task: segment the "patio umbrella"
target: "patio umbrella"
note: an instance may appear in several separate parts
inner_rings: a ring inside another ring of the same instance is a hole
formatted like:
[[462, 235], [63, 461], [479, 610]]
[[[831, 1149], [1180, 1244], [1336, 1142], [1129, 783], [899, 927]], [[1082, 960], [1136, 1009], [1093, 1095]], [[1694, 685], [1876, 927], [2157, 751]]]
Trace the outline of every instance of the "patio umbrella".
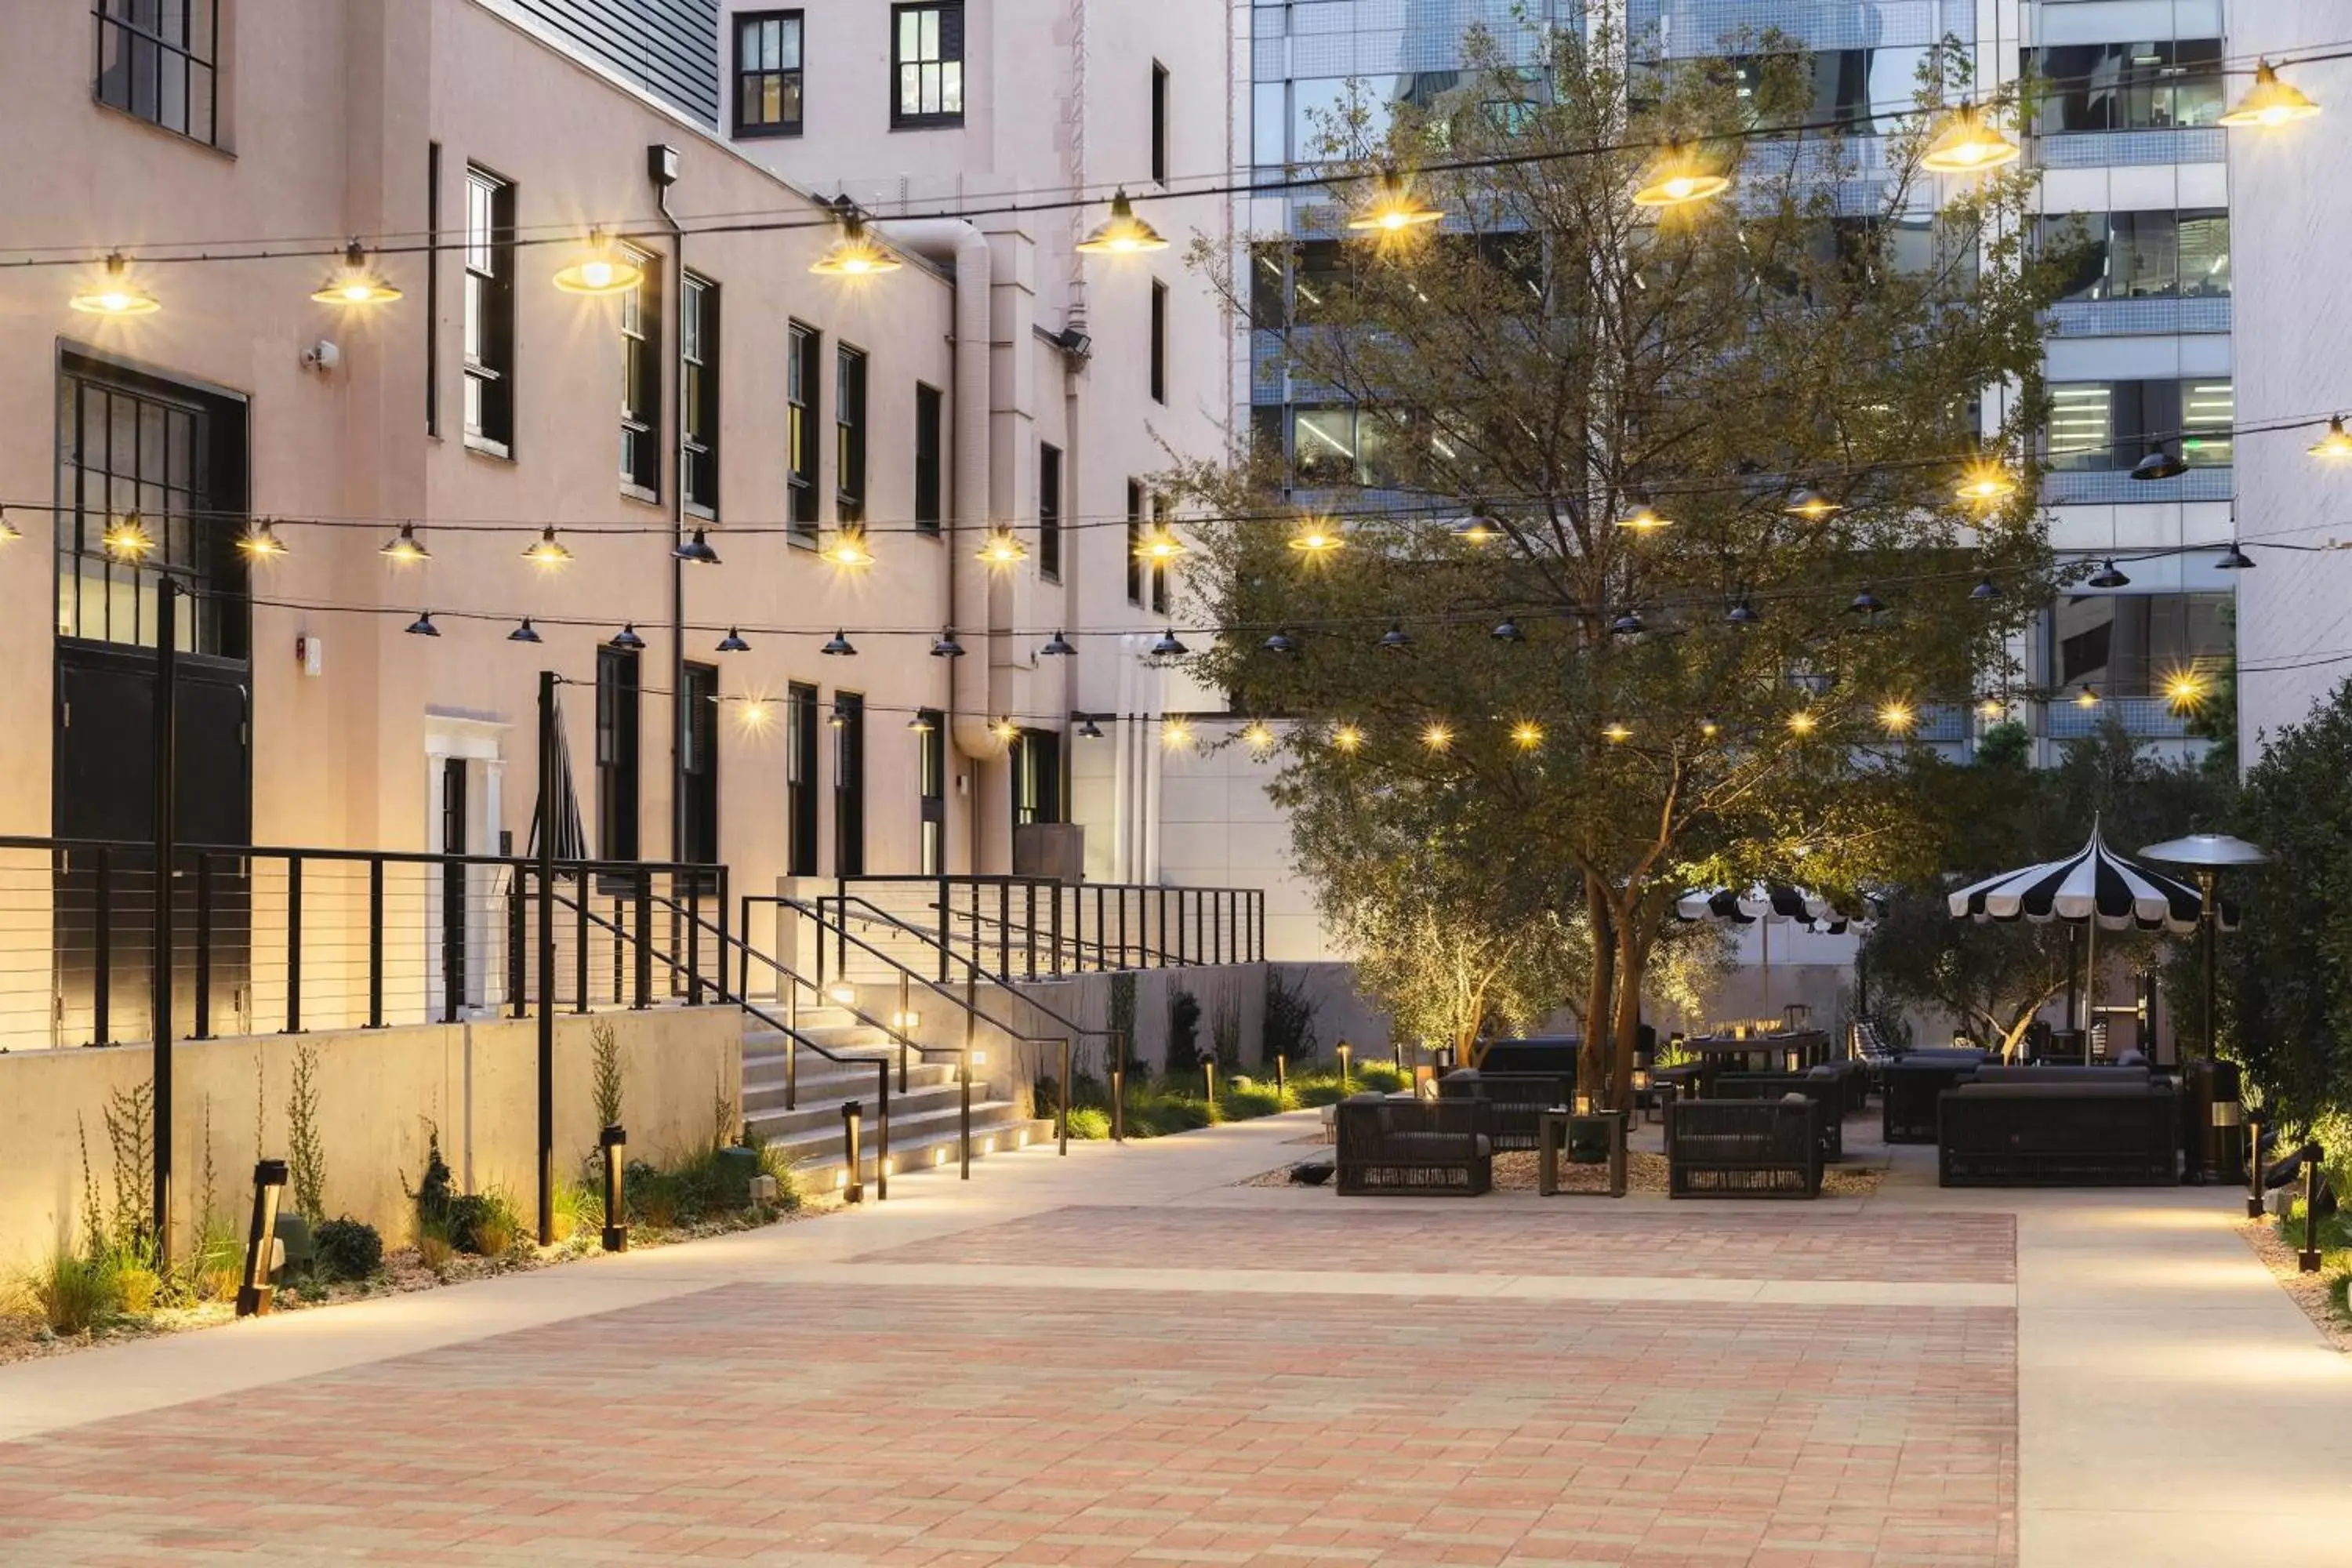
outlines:
[[[560, 703], [553, 709], [552, 721], [554, 762], [552, 814], [555, 825], [551, 856], [557, 862], [582, 861], [589, 857], [578, 793], [574, 785], [568, 744], [563, 725], [562, 709]], [[536, 802], [528, 842], [530, 857], [536, 858], [546, 826], [544, 820], [549, 802]]]
[[[1770, 962], [1769, 933], [1771, 919], [1786, 919], [1819, 934], [1843, 934], [1853, 918], [1837, 909], [1824, 895], [1813, 890], [1792, 886], [1758, 883], [1741, 890], [1722, 887], [1690, 890], [1677, 898], [1675, 914], [1688, 923], [1710, 920], [1742, 925], [1763, 921], [1760, 969], [1765, 1006], [1769, 1007]], [[1871, 901], [1864, 899], [1865, 910]]]
[[[2089, 935], [2085, 971], [2090, 1018], [2095, 1016], [2095, 952], [2098, 929], [2158, 931], [2184, 936], [2198, 931], [2204, 909], [2199, 889], [2175, 878], [2153, 871], [2108, 849], [2095, 824], [2084, 848], [2066, 858], [1999, 874], [1955, 890], [1948, 898], [1952, 917], [1997, 921], [2063, 922], [2086, 927]], [[2223, 904], [2217, 910], [2221, 924], [2235, 928], [2234, 911]]]

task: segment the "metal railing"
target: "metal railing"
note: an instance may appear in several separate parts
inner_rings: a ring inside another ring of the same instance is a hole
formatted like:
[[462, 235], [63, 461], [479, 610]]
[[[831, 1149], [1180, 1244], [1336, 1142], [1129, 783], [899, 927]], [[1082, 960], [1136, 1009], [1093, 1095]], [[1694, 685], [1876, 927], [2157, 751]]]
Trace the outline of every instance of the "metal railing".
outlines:
[[[576, 1013], [715, 997], [724, 983], [726, 869], [639, 861], [554, 861], [542, 988], [539, 861], [524, 856], [188, 845], [173, 851], [168, 882], [174, 1037], [380, 1027], [525, 1013], [544, 991], [558, 1007]], [[0, 1050], [152, 1040], [157, 879], [152, 842], [0, 837]], [[718, 939], [706, 943], [700, 910], [718, 910]]]
[[933, 949], [935, 977], [942, 984], [951, 978], [953, 954], [998, 975], [1035, 981], [1089, 972], [1263, 962], [1265, 945], [1265, 902], [1261, 889], [1083, 882], [1006, 876], [872, 876], [843, 879], [817, 904], [831, 902], [837, 915], [854, 898]]

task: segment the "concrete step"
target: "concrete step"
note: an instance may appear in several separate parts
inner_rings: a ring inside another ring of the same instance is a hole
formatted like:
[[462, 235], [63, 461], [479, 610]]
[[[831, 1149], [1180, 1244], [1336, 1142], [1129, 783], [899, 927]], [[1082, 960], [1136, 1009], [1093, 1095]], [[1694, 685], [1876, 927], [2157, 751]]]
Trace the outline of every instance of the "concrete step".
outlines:
[[[875, 1080], [869, 1076], [861, 1082], [843, 1086], [843, 1090], [823, 1099], [813, 1098], [804, 1083], [795, 1109], [785, 1110], [781, 1085], [772, 1090], [745, 1091], [743, 1112], [772, 1142], [827, 1129], [839, 1131], [841, 1104], [853, 1099], [860, 1103], [869, 1121], [877, 1113], [878, 1100]], [[939, 1111], [953, 1112], [961, 1102], [961, 1090], [952, 1081], [914, 1082], [902, 1093], [893, 1079], [890, 1101], [894, 1123]], [[978, 1117], [980, 1105], [997, 1103], [976, 1088], [974, 1112]]]
[[[953, 1070], [945, 1065], [911, 1065], [907, 1071], [905, 1090], [901, 1090], [895, 1060], [879, 1057], [853, 1064], [837, 1064], [810, 1054], [801, 1057], [796, 1076], [797, 1098], [802, 1104], [837, 1102], [849, 1098], [872, 1099], [877, 1091], [877, 1074], [871, 1061], [880, 1061], [889, 1068], [893, 1094], [953, 1084]], [[787, 1082], [784, 1057], [746, 1058], [742, 1090], [746, 1110], [782, 1108]]]
[[[781, 1131], [777, 1120], [755, 1114], [749, 1119], [753, 1131], [790, 1160], [804, 1190], [822, 1191], [845, 1182], [843, 1131], [837, 1106], [826, 1124], [789, 1131]], [[956, 1163], [961, 1126], [955, 1105], [901, 1115], [894, 1095], [889, 1156], [896, 1173]], [[1054, 1130], [1051, 1121], [1020, 1117], [1017, 1107], [1007, 1101], [985, 1101], [972, 1107], [972, 1151], [975, 1160], [1050, 1142]], [[861, 1162], [868, 1180], [873, 1178], [879, 1122], [869, 1105], [861, 1124]]]

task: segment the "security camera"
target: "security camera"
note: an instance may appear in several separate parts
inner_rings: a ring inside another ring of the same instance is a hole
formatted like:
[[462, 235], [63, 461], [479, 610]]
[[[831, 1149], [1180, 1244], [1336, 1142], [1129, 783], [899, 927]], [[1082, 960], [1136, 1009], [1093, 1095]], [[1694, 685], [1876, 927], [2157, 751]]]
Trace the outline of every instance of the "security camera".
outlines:
[[301, 363], [304, 368], [324, 375], [335, 370], [341, 362], [339, 346], [331, 341], [320, 339], [302, 351]]

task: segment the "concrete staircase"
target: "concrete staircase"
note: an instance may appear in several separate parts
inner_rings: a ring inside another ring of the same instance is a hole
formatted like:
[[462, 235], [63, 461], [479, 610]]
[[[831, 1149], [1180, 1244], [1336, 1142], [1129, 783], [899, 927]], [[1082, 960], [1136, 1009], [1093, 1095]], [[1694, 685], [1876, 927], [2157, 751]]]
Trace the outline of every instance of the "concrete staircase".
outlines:
[[[892, 1175], [938, 1169], [952, 1171], [958, 1164], [961, 1092], [949, 1058], [911, 1061], [905, 1092], [898, 1089], [897, 1051], [881, 1031], [859, 1023], [845, 1008], [803, 1005], [797, 1024], [803, 1037], [852, 1061], [836, 1063], [806, 1048], [799, 1052], [796, 1106], [786, 1110], [787, 1039], [747, 1015], [743, 1047], [742, 1115], [752, 1131], [792, 1157], [803, 1193], [821, 1193], [847, 1184], [843, 1104], [855, 1100], [862, 1105], [861, 1175], [868, 1184], [876, 1179], [878, 1132], [877, 1073], [872, 1062], [887, 1062], [890, 1068], [890, 1160]], [[991, 1083], [983, 1068], [972, 1084], [971, 1151], [974, 1161], [1026, 1149], [1051, 1147], [1055, 1130], [1052, 1121], [1025, 1118], [1003, 1085]], [[753, 998], [753, 1005], [773, 1016], [783, 1016], [772, 999]]]

